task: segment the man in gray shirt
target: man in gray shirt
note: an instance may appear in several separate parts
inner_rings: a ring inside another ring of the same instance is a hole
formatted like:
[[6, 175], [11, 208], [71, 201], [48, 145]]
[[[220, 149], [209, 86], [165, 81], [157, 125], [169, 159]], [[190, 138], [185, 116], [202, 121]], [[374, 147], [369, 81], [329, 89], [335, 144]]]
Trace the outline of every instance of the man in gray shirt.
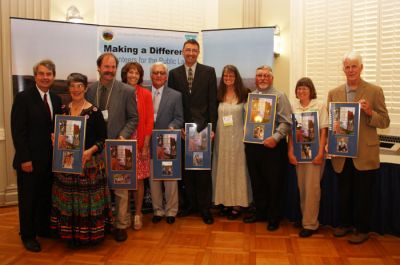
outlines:
[[252, 187], [253, 197], [253, 202], [255, 203], [256, 211], [254, 215], [244, 218], [244, 223], [251, 223], [262, 220], [268, 220], [267, 230], [272, 231], [278, 229], [281, 216], [281, 210], [283, 202], [283, 192], [284, 180], [288, 163], [287, 152], [287, 144], [286, 137], [291, 127], [291, 105], [286, 95], [273, 87], [273, 73], [271, 67], [267, 66], [259, 66], [256, 71], [256, 83], [257, 89], [252, 93], [269, 94], [276, 95], [275, 130], [271, 136], [263, 140], [263, 144], [258, 144], [246, 143], [245, 148], [246, 158]]

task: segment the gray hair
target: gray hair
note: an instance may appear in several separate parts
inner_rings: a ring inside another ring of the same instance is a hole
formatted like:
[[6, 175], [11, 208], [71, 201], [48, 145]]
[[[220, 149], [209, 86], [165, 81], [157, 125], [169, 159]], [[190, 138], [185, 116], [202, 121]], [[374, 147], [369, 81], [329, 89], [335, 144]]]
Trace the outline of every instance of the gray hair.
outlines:
[[346, 52], [343, 57], [342, 63], [344, 63], [346, 59], [352, 60], [356, 60], [361, 66], [363, 64], [362, 57], [360, 53], [356, 51], [349, 51], [351, 52]]
[[150, 73], [152, 72], [154, 67], [157, 66], [162, 66], [168, 75], [168, 66], [164, 63], [159, 61], [151, 65], [150, 69]]
[[256, 71], [261, 70], [268, 70], [273, 77], [273, 72], [271, 67], [267, 65], [262, 65], [258, 67], [257, 67]]

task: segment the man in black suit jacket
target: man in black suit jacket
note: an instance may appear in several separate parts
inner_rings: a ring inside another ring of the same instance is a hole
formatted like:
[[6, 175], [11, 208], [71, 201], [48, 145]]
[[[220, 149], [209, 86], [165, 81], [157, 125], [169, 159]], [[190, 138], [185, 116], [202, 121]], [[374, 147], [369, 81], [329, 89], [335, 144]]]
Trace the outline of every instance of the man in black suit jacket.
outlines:
[[[196, 123], [199, 132], [206, 127], [208, 123], [212, 123], [212, 130], [215, 131], [217, 119], [217, 82], [215, 69], [197, 62], [200, 47], [196, 40], [190, 39], [183, 44], [183, 56], [185, 60], [185, 64], [170, 71], [168, 82], [168, 86], [181, 92], [184, 111], [184, 123]], [[210, 170], [185, 170], [183, 175], [187, 204], [184, 210], [180, 215], [185, 216], [199, 209], [205, 224], [213, 224], [213, 218], [209, 210], [212, 198], [212, 183]]]
[[15, 154], [13, 165], [17, 172], [18, 197], [19, 207], [20, 231], [21, 238], [26, 249], [30, 251], [37, 252], [41, 251], [40, 245], [35, 236], [49, 237], [50, 233], [49, 231], [51, 206], [52, 170], [52, 149], [51, 134], [54, 128], [54, 116], [61, 113], [61, 99], [49, 90], [52, 85], [55, 77], [55, 66], [53, 62], [49, 60], [43, 60], [33, 67], [35, 81], [36, 85], [25, 90], [17, 94], [12, 107], [11, 118], [11, 125], [13, 141], [15, 149]]

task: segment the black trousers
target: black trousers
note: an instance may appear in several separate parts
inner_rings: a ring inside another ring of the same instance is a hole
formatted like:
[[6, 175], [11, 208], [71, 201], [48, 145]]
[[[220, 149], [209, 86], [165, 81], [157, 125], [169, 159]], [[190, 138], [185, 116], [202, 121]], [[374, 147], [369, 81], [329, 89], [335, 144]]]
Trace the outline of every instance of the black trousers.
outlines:
[[245, 151], [248, 169], [250, 177], [253, 196], [253, 201], [255, 205], [257, 218], [261, 220], [267, 220], [270, 222], [278, 222], [281, 218], [284, 201], [284, 187], [287, 169], [288, 158], [287, 157], [287, 143], [284, 139], [279, 142], [275, 148], [267, 148], [260, 144], [245, 144]]
[[351, 158], [346, 158], [344, 167], [341, 173], [337, 173], [338, 181], [340, 223], [344, 226], [354, 226], [360, 233], [366, 233], [369, 231], [372, 202], [371, 199], [373, 186], [377, 172], [377, 170], [373, 170], [361, 171], [356, 169]]
[[212, 179], [210, 170], [185, 170], [183, 175], [183, 179], [185, 188], [186, 200], [186, 209], [198, 210], [202, 213], [207, 212], [211, 206], [212, 196]]
[[50, 224], [51, 202], [52, 177], [51, 166], [42, 168], [34, 165], [34, 171], [30, 173], [23, 172], [20, 168], [17, 171], [18, 200], [19, 206], [20, 233], [22, 239], [31, 239], [37, 236], [45, 236], [49, 235]]

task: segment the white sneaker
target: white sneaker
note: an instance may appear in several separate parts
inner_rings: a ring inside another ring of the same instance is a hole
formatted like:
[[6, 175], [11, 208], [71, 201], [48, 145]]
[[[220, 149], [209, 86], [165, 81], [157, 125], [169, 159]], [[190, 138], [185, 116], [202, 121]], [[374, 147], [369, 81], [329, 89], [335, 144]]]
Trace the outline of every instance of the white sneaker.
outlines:
[[140, 215], [135, 215], [134, 218], [134, 230], [141, 230], [141, 229], [143, 225], [142, 220], [142, 216]]

